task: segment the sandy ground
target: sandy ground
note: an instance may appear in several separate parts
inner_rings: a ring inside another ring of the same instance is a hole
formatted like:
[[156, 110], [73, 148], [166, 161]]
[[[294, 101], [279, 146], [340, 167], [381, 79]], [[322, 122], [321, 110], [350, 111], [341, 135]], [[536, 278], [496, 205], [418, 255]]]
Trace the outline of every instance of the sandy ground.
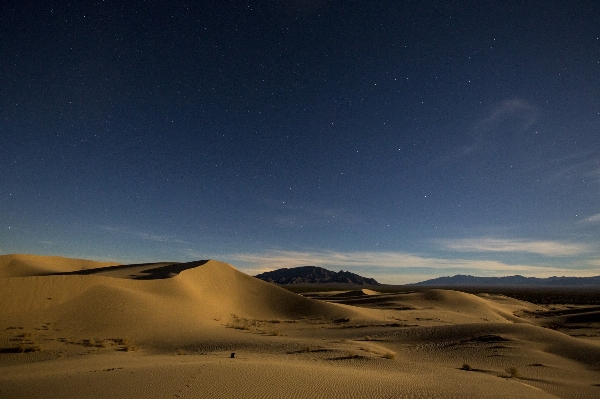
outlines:
[[[600, 398], [600, 341], [596, 334], [600, 308], [586, 307], [545, 308], [499, 295], [477, 295], [442, 290], [384, 295], [372, 290], [297, 295], [244, 274], [229, 265], [215, 261], [121, 265], [71, 259], [25, 255], [0, 255], [0, 398], [329, 398]], [[568, 335], [549, 326], [576, 326], [582, 333]]]

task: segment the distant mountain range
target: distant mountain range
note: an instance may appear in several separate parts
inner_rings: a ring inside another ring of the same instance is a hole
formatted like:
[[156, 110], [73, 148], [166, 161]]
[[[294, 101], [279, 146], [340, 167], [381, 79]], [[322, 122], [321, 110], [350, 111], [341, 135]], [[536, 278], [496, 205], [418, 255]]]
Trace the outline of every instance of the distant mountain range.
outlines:
[[[545, 278], [527, 277], [520, 275], [497, 277], [480, 277], [468, 275], [455, 275], [428, 280], [410, 285], [417, 286], [446, 287], [475, 286], [546, 286], [553, 287], [593, 286], [600, 287], [600, 276], [590, 277], [553, 277]], [[265, 281], [277, 284], [322, 284], [329, 283], [363, 285], [382, 285], [374, 279], [365, 277], [354, 273], [342, 270], [338, 272], [315, 266], [304, 266], [292, 268], [283, 268], [257, 275], [255, 277]]]
[[257, 278], [269, 282], [277, 284], [310, 284], [337, 283], [363, 285], [380, 285], [375, 279], [363, 277], [354, 273], [342, 270], [338, 272], [331, 271], [320, 267], [312, 266], [301, 266], [303, 267], [287, 268], [278, 269], [270, 272], [266, 272], [255, 276]]
[[553, 277], [545, 278], [525, 277], [520, 275], [501, 277], [479, 277], [467, 275], [457, 275], [450, 277], [440, 277], [411, 285], [422, 286], [514, 286], [572, 286], [600, 286], [600, 276], [590, 277]]

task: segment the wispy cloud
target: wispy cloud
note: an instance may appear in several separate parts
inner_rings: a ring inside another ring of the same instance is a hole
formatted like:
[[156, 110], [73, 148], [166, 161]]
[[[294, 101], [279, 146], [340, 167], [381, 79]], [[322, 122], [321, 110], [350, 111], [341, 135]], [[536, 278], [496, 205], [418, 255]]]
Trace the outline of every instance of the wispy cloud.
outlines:
[[271, 251], [260, 254], [236, 254], [231, 256], [237, 260], [256, 265], [260, 264], [265, 269], [269, 268], [292, 267], [307, 265], [326, 267], [365, 268], [434, 268], [438, 269], [469, 268], [475, 268], [483, 270], [501, 270], [505, 271], [516, 270], [538, 271], [547, 269], [547, 267], [528, 265], [511, 265], [491, 260], [480, 260], [448, 259], [432, 257], [427, 257], [401, 252], [330, 252]]
[[269, 251], [262, 253], [242, 253], [226, 255], [222, 258], [240, 267], [251, 275], [286, 267], [286, 268], [310, 265], [333, 269], [347, 269], [369, 277], [373, 277], [387, 283], [407, 283], [416, 282], [445, 275], [464, 274], [470, 274], [482, 276], [499, 276], [519, 274], [530, 276], [546, 277], [558, 275], [587, 276], [600, 274], [600, 268], [590, 263], [579, 269], [523, 264], [508, 264], [499, 261], [483, 259], [449, 259], [433, 257], [428, 257], [402, 252], [345, 252], [323, 251], [306, 252], [298, 251]]
[[571, 154], [567, 156], [554, 159], [550, 161], [547, 174], [545, 181], [547, 185], [555, 185], [561, 182], [570, 181], [584, 182], [585, 181], [593, 183], [600, 184], [600, 160], [598, 152], [591, 150], [587, 150], [582, 152]]
[[440, 159], [443, 161], [451, 161], [468, 156], [487, 154], [499, 147], [505, 146], [506, 142], [516, 143], [523, 139], [523, 133], [535, 124], [539, 115], [539, 109], [523, 99], [513, 98], [494, 104], [487, 113], [472, 123], [471, 128], [466, 131], [471, 136], [471, 143], [458, 148], [454, 148], [451, 155]]
[[488, 114], [477, 122], [475, 126], [475, 130], [489, 130], [493, 129], [498, 125], [507, 121], [517, 119], [521, 121], [523, 127], [527, 127], [532, 125], [537, 120], [537, 116], [539, 112], [537, 108], [531, 105], [525, 100], [516, 98], [503, 101], [494, 105]]
[[600, 213], [597, 214], [593, 215], [592, 215], [583, 219], [583, 222], [586, 223], [600, 223]]
[[311, 204], [312, 205], [297, 204], [292, 201], [271, 201], [265, 201], [265, 205], [271, 208], [273, 214], [272, 219], [273, 223], [280, 227], [301, 227], [335, 225], [349, 226], [359, 224], [363, 220], [359, 216], [341, 208], [327, 207]]
[[173, 235], [159, 235], [141, 231], [133, 231], [126, 227], [105, 226], [101, 226], [101, 229], [110, 232], [118, 233], [136, 237], [143, 240], [160, 242], [188, 243], [178, 239]]
[[586, 262], [591, 266], [598, 267], [600, 268], [600, 258], [596, 259], [593, 259]]
[[586, 245], [553, 241], [535, 241], [508, 239], [484, 238], [475, 238], [473, 239], [462, 239], [442, 241], [443, 246], [448, 249], [461, 252], [506, 252], [529, 253], [552, 257], [577, 255], [590, 252], [590, 248]]

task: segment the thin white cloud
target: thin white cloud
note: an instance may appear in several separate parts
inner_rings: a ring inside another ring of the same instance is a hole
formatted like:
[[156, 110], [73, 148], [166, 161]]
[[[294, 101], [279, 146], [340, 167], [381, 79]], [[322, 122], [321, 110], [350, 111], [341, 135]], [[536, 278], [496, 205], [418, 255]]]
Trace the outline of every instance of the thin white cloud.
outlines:
[[510, 119], [518, 118], [523, 121], [524, 126], [531, 126], [537, 119], [538, 110], [523, 99], [509, 99], [501, 102], [495, 105], [487, 116], [477, 122], [475, 129], [487, 130], [493, 128], [497, 125]]
[[463, 252], [503, 252], [530, 253], [552, 257], [577, 255], [590, 252], [590, 248], [586, 245], [570, 243], [564, 243], [556, 241], [534, 241], [507, 239], [485, 238], [475, 238], [473, 239], [462, 239], [441, 241], [445, 248], [456, 251]]
[[600, 259], [592, 259], [587, 261], [587, 264], [594, 267], [600, 267]]
[[119, 233], [137, 237], [144, 240], [150, 241], [161, 242], [186, 243], [188, 242], [177, 239], [172, 235], [159, 235], [146, 232], [138, 231], [133, 231], [125, 227], [101, 226], [101, 230], [102, 229], [106, 231]]
[[592, 215], [584, 219], [583, 222], [590, 223], [600, 223], [600, 213], [597, 214], [593, 215]]
[[538, 118], [539, 112], [538, 108], [519, 98], [514, 98], [497, 103], [492, 106], [488, 113], [483, 116], [479, 119], [474, 121], [471, 127], [468, 131], [471, 136], [471, 142], [457, 148], [453, 148], [451, 155], [439, 159], [443, 162], [452, 161], [468, 156], [481, 155], [489, 154], [500, 147], [504, 147], [507, 140], [514, 143], [525, 138], [523, 134], [535, 124]]
[[578, 269], [572, 269], [560, 267], [519, 264], [508, 264], [494, 260], [448, 259], [423, 256], [400, 252], [344, 252], [322, 251], [309, 252], [293, 251], [268, 251], [263, 253], [242, 253], [226, 255], [222, 259], [240, 267], [249, 274], [253, 275], [277, 269], [311, 265], [327, 268], [331, 270], [346, 269], [368, 277], [372, 277], [381, 282], [393, 284], [413, 283], [444, 275], [467, 274], [482, 276], [500, 276], [520, 274], [527, 276], [547, 277], [560, 275], [579, 276], [588, 276], [600, 274], [600, 265], [588, 264]]
[[511, 265], [496, 261], [486, 260], [448, 259], [422, 256], [400, 252], [331, 252], [270, 251], [265, 253], [253, 254], [236, 254], [228, 256], [240, 262], [256, 265], [260, 265], [263, 270], [285, 267], [294, 267], [307, 265], [325, 267], [362, 268], [430, 268], [443, 269], [466, 268], [499, 271], [527, 271], [534, 272], [548, 269], [547, 267], [527, 265]]
[[586, 150], [578, 153], [572, 153], [567, 156], [547, 161], [549, 165], [541, 165], [539, 166], [545, 168], [547, 176], [543, 181], [548, 185], [554, 185], [571, 181], [578, 182], [585, 181], [597, 184], [600, 184], [600, 162], [598, 152], [587, 148]]
[[341, 208], [323, 207], [314, 204], [310, 206], [281, 201], [276, 201], [270, 200], [265, 202], [265, 205], [271, 208], [273, 215], [272, 220], [274, 224], [280, 227], [287, 227], [296, 228], [312, 226], [339, 225], [345, 226], [350, 225], [356, 225], [362, 222], [361, 217], [346, 210]]

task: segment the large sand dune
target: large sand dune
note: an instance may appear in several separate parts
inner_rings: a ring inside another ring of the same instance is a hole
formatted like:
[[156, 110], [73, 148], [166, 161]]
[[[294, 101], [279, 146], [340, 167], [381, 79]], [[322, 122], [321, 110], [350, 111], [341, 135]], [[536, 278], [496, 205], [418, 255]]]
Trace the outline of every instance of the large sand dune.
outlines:
[[596, 323], [598, 308], [551, 310], [499, 295], [475, 295], [454, 291], [436, 290], [390, 294], [367, 290], [300, 296], [242, 273], [230, 265], [213, 260], [184, 263], [172, 262], [130, 265], [28, 255], [0, 255], [0, 366], [0, 398], [42, 397], [55, 398], [173, 397], [348, 398], [423, 398], [427, 397], [538, 398], [594, 398], [600, 396], [600, 346], [592, 334], [578, 338], [547, 328], [552, 323]]

